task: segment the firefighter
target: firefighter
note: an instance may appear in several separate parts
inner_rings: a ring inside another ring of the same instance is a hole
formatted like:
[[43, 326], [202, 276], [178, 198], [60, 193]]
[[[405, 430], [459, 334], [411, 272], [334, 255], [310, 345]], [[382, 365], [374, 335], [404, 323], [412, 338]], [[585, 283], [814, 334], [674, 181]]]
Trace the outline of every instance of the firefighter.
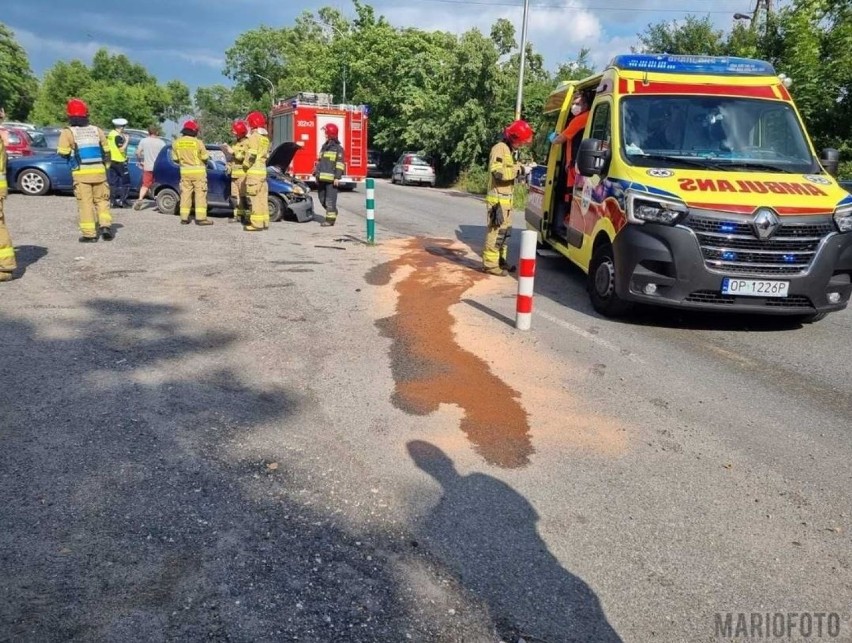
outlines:
[[233, 216], [228, 222], [240, 222], [245, 224], [246, 208], [246, 195], [245, 188], [246, 170], [243, 166], [245, 158], [247, 144], [248, 128], [245, 122], [237, 119], [232, 125], [232, 132], [238, 141], [232, 146], [225, 144], [223, 150], [228, 158], [227, 171], [231, 178], [231, 199], [234, 210]]
[[180, 137], [174, 141], [171, 151], [171, 157], [180, 167], [180, 202], [179, 211], [181, 224], [188, 225], [194, 197], [195, 221], [196, 225], [206, 226], [214, 223], [207, 218], [207, 172], [206, 163], [209, 157], [204, 143], [198, 138], [199, 128], [197, 123], [190, 119], [183, 124]]
[[244, 226], [244, 230], [250, 232], [267, 230], [269, 226], [268, 190], [266, 161], [270, 151], [270, 142], [266, 128], [266, 119], [262, 112], [254, 111], [247, 115], [247, 122], [252, 131], [246, 142], [246, 149], [243, 167], [246, 171], [245, 192], [250, 201], [250, 223]]
[[515, 181], [522, 172], [522, 167], [514, 155], [517, 149], [530, 143], [533, 137], [533, 130], [526, 121], [517, 120], [505, 128], [502, 139], [492, 147], [489, 159], [489, 180], [486, 198], [487, 210], [487, 224], [485, 241], [482, 255], [483, 265], [482, 270], [488, 274], [505, 276], [515, 268], [507, 264], [508, 240], [511, 234], [511, 212]]
[[325, 227], [334, 225], [338, 216], [337, 207], [337, 198], [339, 181], [345, 171], [344, 150], [338, 139], [339, 132], [337, 124], [329, 123], [322, 128], [326, 136], [326, 140], [321, 149], [315, 169], [315, 176], [318, 186], [318, 196], [321, 203], [326, 212], [325, 219], [321, 225]]
[[68, 101], [66, 109], [70, 126], [62, 130], [57, 146], [58, 154], [68, 159], [72, 167], [72, 176], [79, 214], [80, 242], [96, 242], [100, 236], [105, 240], [113, 240], [112, 219], [109, 207], [109, 191], [105, 161], [109, 159], [108, 150], [108, 142], [101, 128], [88, 124], [88, 108], [85, 102], [75, 97]]
[[108, 179], [110, 191], [110, 198], [111, 206], [115, 208], [129, 208], [128, 200], [130, 190], [130, 177], [126, 152], [129, 142], [129, 136], [123, 131], [129, 121], [123, 118], [112, 119], [113, 128], [107, 136], [109, 146], [110, 162], [108, 170]]
[[[0, 129], [0, 282], [10, 281], [13, 277], [13, 271], [17, 268], [14, 248], [5, 223], [4, 212], [4, 204], [7, 194], [6, 163], [7, 159], [6, 144], [8, 133], [5, 129]], [[0, 107], [0, 124], [6, 113]]]

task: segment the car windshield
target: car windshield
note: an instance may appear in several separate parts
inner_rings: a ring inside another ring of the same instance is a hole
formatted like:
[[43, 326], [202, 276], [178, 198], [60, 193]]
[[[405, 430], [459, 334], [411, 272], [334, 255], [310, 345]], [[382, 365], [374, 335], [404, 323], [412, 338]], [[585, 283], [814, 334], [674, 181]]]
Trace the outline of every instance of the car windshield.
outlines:
[[622, 152], [629, 163], [645, 167], [679, 167], [701, 165], [713, 170], [817, 173], [820, 169], [812, 154], [796, 115], [790, 105], [781, 101], [709, 96], [635, 96], [622, 99]]
[[28, 131], [27, 134], [31, 147], [40, 149], [44, 149], [48, 148], [48, 144], [45, 136], [42, 132], [36, 131]]
[[420, 166], [429, 166], [429, 163], [421, 157], [417, 156], [409, 156], [405, 158], [404, 163], [409, 165]]

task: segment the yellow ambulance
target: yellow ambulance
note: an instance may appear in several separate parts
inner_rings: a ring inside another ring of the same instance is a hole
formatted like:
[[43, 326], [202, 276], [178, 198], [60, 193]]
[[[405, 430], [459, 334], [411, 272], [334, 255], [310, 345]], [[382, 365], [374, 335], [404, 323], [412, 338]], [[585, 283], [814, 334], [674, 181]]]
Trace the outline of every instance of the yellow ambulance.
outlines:
[[604, 72], [582, 81], [562, 83], [548, 98], [544, 110], [555, 131], [562, 132], [570, 123], [574, 98], [582, 94], [590, 105], [575, 157], [567, 169], [565, 159], [570, 143], [550, 145], [547, 164], [532, 170], [526, 216], [527, 227], [538, 232], [540, 242], [564, 255], [588, 274], [588, 289], [594, 309], [607, 316], [624, 315], [636, 303], [716, 311], [732, 311], [799, 316], [805, 322], [846, 307], [852, 290], [852, 197], [836, 183], [837, 151], [826, 149], [820, 162], [790, 95], [787, 80], [767, 62], [742, 58], [633, 54], [616, 56]]

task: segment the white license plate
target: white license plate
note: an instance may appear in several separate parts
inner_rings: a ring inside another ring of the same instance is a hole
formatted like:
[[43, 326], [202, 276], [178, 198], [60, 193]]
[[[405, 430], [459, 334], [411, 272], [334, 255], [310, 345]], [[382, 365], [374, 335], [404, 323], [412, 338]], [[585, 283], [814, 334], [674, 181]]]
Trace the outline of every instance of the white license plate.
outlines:
[[724, 278], [722, 282], [721, 293], [729, 295], [760, 297], [787, 297], [789, 289], [789, 281], [763, 280], [728, 278]]

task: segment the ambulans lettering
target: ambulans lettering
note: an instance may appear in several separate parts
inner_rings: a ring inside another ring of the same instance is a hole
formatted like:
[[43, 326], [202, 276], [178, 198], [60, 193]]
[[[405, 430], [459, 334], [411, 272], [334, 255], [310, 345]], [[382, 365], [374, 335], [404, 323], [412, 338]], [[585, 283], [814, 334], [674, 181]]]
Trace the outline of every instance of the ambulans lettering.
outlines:
[[763, 194], [771, 193], [776, 194], [808, 195], [813, 196], [828, 196], [825, 192], [815, 185], [810, 183], [775, 181], [738, 180], [732, 182], [724, 179], [701, 179], [683, 178], [678, 180], [680, 189], [684, 191], [748, 193]]

